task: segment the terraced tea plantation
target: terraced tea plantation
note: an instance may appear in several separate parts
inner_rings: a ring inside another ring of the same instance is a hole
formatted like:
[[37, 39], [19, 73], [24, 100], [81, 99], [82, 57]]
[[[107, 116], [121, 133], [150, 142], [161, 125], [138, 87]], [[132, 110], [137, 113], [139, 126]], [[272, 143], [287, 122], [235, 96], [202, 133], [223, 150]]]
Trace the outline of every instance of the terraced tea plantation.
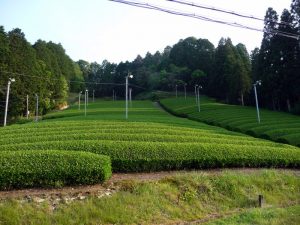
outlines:
[[184, 97], [176, 98], [161, 99], [161, 104], [169, 111], [180, 116], [187, 117], [191, 119], [226, 128], [226, 129], [240, 132], [248, 134], [252, 136], [289, 144], [300, 147], [300, 117], [286, 113], [281, 112], [277, 112], [261, 109], [260, 111], [261, 123], [257, 123], [256, 110], [254, 107], [245, 107], [234, 105], [230, 105], [218, 103], [213, 99], [203, 96], [201, 97], [200, 114], [198, 111], [194, 97], [188, 97], [185, 101]]
[[90, 184], [102, 182], [109, 178], [112, 172], [123, 172], [156, 171], [182, 169], [247, 167], [266, 167], [299, 168], [300, 164], [300, 152], [298, 147], [273, 142], [252, 137], [205, 124], [169, 115], [150, 101], [134, 101], [132, 106], [129, 110], [129, 119], [125, 121], [124, 101], [98, 101], [89, 104], [86, 118], [82, 108], [79, 112], [77, 104], [67, 110], [47, 115], [44, 120], [20, 125], [13, 125], [0, 129], [0, 149], [1, 153], [0, 164], [0, 189], [8, 189], [18, 187], [47, 186], [58, 186], [74, 184]]

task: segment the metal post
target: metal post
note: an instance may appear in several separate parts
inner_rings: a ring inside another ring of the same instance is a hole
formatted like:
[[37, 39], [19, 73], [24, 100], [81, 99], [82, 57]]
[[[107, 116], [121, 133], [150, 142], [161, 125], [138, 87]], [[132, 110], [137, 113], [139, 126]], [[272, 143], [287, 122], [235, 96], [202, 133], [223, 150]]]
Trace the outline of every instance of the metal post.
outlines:
[[86, 94], [87, 98], [86, 96], [87, 102], [86, 100], [88, 106], [89, 99], [88, 90], [86, 90]]
[[87, 113], [87, 111], [86, 113], [87, 109], [87, 91], [88, 93], [87, 89], [85, 92], [85, 117]]
[[260, 115], [258, 103], [257, 92], [256, 88], [256, 84], [252, 85], [254, 86], [255, 99], [256, 103], [257, 117], [258, 123], [260, 123]]
[[177, 85], [175, 86], [176, 90], [176, 99], [178, 97], [177, 94]]
[[115, 96], [114, 89], [113, 90], [113, 102], [115, 100]]
[[14, 79], [9, 78], [7, 89], [6, 102], [5, 110], [4, 121], [4, 127], [6, 126], [7, 118], [8, 104], [9, 98], [10, 86], [12, 81], [13, 83]]
[[128, 76], [130, 75], [127, 75], [126, 78], [126, 86], [125, 90], [126, 88], [126, 94], [125, 92], [126, 98], [126, 119], [128, 119]]
[[38, 122], [38, 117], [39, 111], [38, 113], [39, 104], [38, 106], [39, 102], [39, 98], [37, 94], [36, 95], [36, 116], [35, 121]]
[[126, 99], [126, 121], [128, 118], [128, 78], [133, 78], [133, 75], [130, 75], [128, 71], [128, 75], [124, 78], [126, 78], [126, 93], [125, 91]]
[[184, 84], [184, 88], [185, 96], [185, 101], [186, 99], [186, 84]]
[[197, 89], [198, 85], [196, 83], [195, 88], [195, 94], [196, 104], [197, 106], [198, 102]]
[[132, 107], [132, 88], [129, 88], [129, 97], [130, 107]]
[[27, 94], [26, 99], [26, 117], [28, 120], [29, 116], [29, 97]]
[[200, 112], [200, 98], [199, 89], [203, 87], [199, 85], [197, 89], [198, 105], [198, 112]]

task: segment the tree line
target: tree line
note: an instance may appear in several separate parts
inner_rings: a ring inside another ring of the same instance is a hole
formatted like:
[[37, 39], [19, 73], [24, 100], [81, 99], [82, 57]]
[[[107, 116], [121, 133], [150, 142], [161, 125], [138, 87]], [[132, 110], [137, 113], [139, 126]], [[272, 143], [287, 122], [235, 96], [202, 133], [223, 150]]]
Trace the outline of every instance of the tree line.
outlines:
[[196, 84], [203, 86], [202, 93], [216, 98], [227, 103], [246, 105], [254, 105], [252, 84], [257, 80], [261, 80], [263, 85], [258, 88], [260, 105], [269, 109], [289, 111], [300, 113], [300, 41], [274, 33], [270, 34], [269, 30], [300, 35], [300, 5], [299, 0], [292, 0], [291, 9], [283, 11], [279, 19], [278, 13], [271, 8], [267, 10], [265, 18], [265, 31], [260, 48], [256, 48], [249, 54], [244, 44], [233, 45], [231, 38], [222, 38], [216, 47], [208, 40], [191, 37], [181, 40], [173, 46], [167, 46], [162, 52], [148, 53], [143, 57], [139, 55], [131, 62], [110, 63], [105, 59], [101, 64], [82, 60], [75, 62], [68, 56], [61, 44], [39, 40], [32, 45], [27, 41], [23, 32], [18, 28], [6, 33], [1, 25], [0, 30], [0, 111], [3, 116], [7, 82], [10, 77], [14, 77], [16, 81], [11, 87], [11, 95], [9, 107], [10, 117], [18, 117], [26, 114], [26, 96], [30, 96], [29, 111], [34, 112], [35, 108], [34, 95], [38, 95], [40, 100], [39, 113], [44, 114], [50, 110], [64, 106], [69, 92], [80, 92], [86, 89], [93, 90], [96, 97], [112, 96], [113, 92], [119, 97], [124, 97], [124, 90], [125, 76], [130, 72], [135, 76], [130, 82], [134, 89], [133, 94], [136, 95], [142, 92], [155, 90], [174, 91], [177, 85], [178, 91], [182, 91], [185, 85], [188, 92], [193, 92]]

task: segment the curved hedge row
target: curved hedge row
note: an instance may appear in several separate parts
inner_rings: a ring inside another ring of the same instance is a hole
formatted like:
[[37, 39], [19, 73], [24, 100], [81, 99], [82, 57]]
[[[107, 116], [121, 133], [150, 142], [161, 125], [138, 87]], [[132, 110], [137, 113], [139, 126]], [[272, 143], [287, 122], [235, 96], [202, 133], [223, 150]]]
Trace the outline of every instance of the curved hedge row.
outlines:
[[36, 150], [29, 150], [25, 151], [2, 151], [0, 159], [0, 189], [5, 189], [31, 187], [36, 187], [59, 186], [77, 184], [92, 184], [102, 182], [108, 179], [111, 175], [111, 162], [109, 157], [97, 154], [89, 153], [89, 152], [53, 150], [46, 151]]
[[300, 147], [300, 117], [298, 116], [280, 112], [276, 112], [262, 109], [260, 112], [261, 118], [261, 124], [257, 123], [256, 114], [256, 109], [253, 107], [245, 107], [234, 105], [229, 105], [218, 103], [213, 100], [203, 96], [201, 98], [201, 112], [198, 112], [194, 98], [189, 97], [186, 101], [184, 98], [176, 98], [162, 99], [160, 102], [163, 107], [171, 113], [175, 115], [188, 118], [192, 120], [203, 122], [208, 124], [222, 127], [232, 131], [242, 132], [255, 137], [262, 138], [278, 142], [294, 145]]

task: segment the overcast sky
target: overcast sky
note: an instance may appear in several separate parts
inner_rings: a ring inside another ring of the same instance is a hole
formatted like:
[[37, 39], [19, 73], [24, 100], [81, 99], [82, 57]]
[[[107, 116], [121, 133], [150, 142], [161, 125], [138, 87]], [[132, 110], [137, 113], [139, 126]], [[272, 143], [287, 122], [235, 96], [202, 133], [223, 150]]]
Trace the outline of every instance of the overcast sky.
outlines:
[[[168, 45], [173, 45], [181, 39], [191, 36], [210, 40], [216, 47], [221, 37], [230, 37], [234, 44], [242, 43], [246, 45], [249, 52], [260, 45], [263, 33], [198, 20], [130, 6], [105, 0], [0, 0], [0, 24], [8, 31], [14, 28], [20, 28], [25, 34], [27, 40], [32, 44], [39, 39], [61, 43], [70, 57], [74, 60], [83, 59], [88, 61], [101, 63], [105, 59], [111, 62], [130, 61], [134, 60], [139, 53], [143, 58], [148, 50], [152, 54], [158, 51], [162, 51]], [[230, 10], [263, 18], [268, 7], [273, 7], [279, 15], [284, 8], [290, 9], [291, 0], [187, 0], [195, 3]], [[136, 0], [156, 5], [226, 21], [242, 23], [246, 25], [262, 29], [264, 23], [219, 13], [214, 13], [208, 10], [201, 10], [194, 7], [187, 7], [163, 0]]]

